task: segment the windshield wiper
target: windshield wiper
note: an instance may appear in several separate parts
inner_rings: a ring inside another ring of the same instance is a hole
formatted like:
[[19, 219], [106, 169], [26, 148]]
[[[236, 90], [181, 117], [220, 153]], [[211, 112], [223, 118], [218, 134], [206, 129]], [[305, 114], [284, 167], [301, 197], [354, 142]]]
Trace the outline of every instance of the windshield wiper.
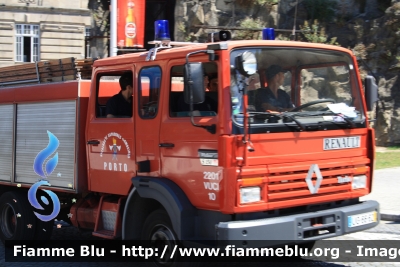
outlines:
[[[285, 112], [281, 113], [259, 112], [248, 112], [249, 116], [256, 119], [264, 120], [268, 120], [267, 123], [277, 123], [281, 119], [284, 124], [288, 126], [294, 126], [287, 123], [293, 122], [303, 131], [312, 130], [313, 127], [305, 125], [295, 117], [309, 117], [322, 116], [327, 115], [340, 117], [346, 124], [351, 129], [356, 127], [355, 123], [347, 117], [339, 113], [335, 113], [331, 111], [318, 111], [314, 112]], [[338, 124], [341, 122], [332, 120], [333, 121], [325, 121], [331, 123]], [[243, 115], [243, 112], [234, 115]]]
[[[298, 116], [305, 117], [314, 116], [318, 116], [331, 115], [339, 117], [343, 119], [351, 129], [356, 127], [355, 123], [352, 120], [345, 116], [339, 113], [336, 113], [332, 111], [329, 110], [327, 111], [306, 112], [296, 112], [290, 115], [293, 117]], [[333, 121], [328, 121], [336, 124], [339, 122], [337, 121], [331, 120]]]
[[[302, 130], [306, 130], [306, 127], [291, 114], [287, 113], [288, 112], [282, 113], [261, 112], [248, 112], [249, 116], [249, 117], [262, 120], [269, 120], [265, 122], [268, 123], [277, 123], [281, 119], [284, 124], [288, 126], [293, 126], [286, 123], [290, 122], [295, 122], [300, 129]], [[243, 115], [243, 111], [234, 115], [235, 116], [239, 115]]]
[[[299, 121], [295, 118], [295, 116], [297, 113], [292, 114], [285, 112], [280, 114], [282, 118], [284, 123], [293, 121], [299, 126], [301, 130], [305, 131], [306, 129], [306, 127]], [[285, 119], [289, 119], [291, 121], [285, 121]]]
[[287, 124], [289, 122], [295, 122], [300, 129], [302, 130], [306, 130], [306, 127], [291, 114], [286, 112], [282, 113], [276, 113], [264, 112], [260, 114], [257, 114], [253, 117], [257, 118], [262, 119], [268, 119], [268, 123], [270, 123], [277, 122], [276, 118], [281, 119], [284, 124], [288, 126], [292, 126]]

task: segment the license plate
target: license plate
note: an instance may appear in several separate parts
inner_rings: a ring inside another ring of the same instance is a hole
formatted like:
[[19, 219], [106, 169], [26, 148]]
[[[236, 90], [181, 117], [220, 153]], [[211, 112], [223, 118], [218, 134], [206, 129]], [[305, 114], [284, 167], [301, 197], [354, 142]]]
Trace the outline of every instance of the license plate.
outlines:
[[212, 159], [200, 158], [200, 161], [203, 166], [218, 166], [218, 159]]
[[377, 221], [377, 212], [375, 211], [371, 212], [356, 215], [348, 216], [348, 227], [354, 227], [368, 224], [373, 223]]
[[328, 150], [345, 149], [356, 148], [360, 147], [361, 136], [350, 136], [352, 137], [348, 137], [328, 138], [324, 138], [323, 141], [323, 150]]

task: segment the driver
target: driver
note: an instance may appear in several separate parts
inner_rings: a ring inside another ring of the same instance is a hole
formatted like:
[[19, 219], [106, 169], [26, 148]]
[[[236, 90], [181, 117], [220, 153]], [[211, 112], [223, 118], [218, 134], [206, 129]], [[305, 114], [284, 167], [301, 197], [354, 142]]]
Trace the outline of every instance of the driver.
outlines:
[[106, 104], [106, 108], [107, 118], [119, 117], [124, 116], [128, 117], [132, 117], [132, 105], [133, 83], [133, 75], [131, 72], [127, 72], [122, 74], [119, 80], [119, 83], [121, 88], [120, 92], [109, 99]]
[[284, 79], [284, 75], [285, 71], [278, 65], [271, 65], [266, 71], [266, 78], [268, 87], [264, 88], [259, 88], [256, 93], [255, 104], [257, 111], [265, 112], [263, 111], [276, 111], [280, 112], [293, 110], [294, 106], [290, 99], [290, 96], [283, 90], [278, 88], [283, 85]]

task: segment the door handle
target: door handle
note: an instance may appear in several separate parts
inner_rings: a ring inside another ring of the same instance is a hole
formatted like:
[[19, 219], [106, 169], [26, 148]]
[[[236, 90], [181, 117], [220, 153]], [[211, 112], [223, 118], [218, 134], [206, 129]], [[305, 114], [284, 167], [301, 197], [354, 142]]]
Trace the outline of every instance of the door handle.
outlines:
[[171, 148], [175, 146], [173, 143], [161, 143], [160, 142], [159, 147], [162, 147]]
[[87, 141], [87, 144], [92, 145], [96, 145], [100, 144], [100, 141], [96, 140], [91, 140]]

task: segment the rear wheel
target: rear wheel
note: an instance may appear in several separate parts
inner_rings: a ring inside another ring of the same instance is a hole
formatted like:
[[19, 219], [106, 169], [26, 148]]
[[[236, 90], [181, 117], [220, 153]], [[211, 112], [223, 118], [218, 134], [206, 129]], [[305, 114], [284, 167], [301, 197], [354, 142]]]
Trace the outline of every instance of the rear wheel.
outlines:
[[19, 192], [10, 191], [2, 194], [0, 198], [0, 238], [3, 243], [7, 240], [31, 240], [34, 238], [36, 225], [36, 219], [34, 215], [30, 204], [27, 199], [27, 196]]

